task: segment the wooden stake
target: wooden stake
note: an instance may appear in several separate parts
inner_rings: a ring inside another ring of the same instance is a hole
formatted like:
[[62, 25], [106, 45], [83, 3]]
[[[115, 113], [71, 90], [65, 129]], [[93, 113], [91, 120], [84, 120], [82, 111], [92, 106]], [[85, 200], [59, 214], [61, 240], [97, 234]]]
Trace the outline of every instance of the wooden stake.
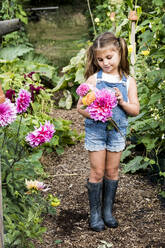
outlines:
[[133, 50], [131, 54], [131, 73], [133, 77], [135, 75], [134, 68], [135, 63], [136, 59], [136, 47], [135, 36], [136, 30], [135, 32], [136, 28], [136, 22], [134, 21], [132, 21], [131, 26], [131, 43]]
[[4, 235], [3, 220], [3, 212], [2, 197], [2, 186], [1, 171], [1, 155], [0, 157], [0, 248], [4, 248]]
[[133, 77], [135, 75], [134, 68], [136, 57], [136, 45], [135, 41], [136, 25], [136, 21], [138, 20], [138, 16], [135, 10], [131, 10], [129, 13], [128, 19], [131, 21], [131, 40], [130, 42], [132, 46], [133, 50], [131, 54], [131, 73]]

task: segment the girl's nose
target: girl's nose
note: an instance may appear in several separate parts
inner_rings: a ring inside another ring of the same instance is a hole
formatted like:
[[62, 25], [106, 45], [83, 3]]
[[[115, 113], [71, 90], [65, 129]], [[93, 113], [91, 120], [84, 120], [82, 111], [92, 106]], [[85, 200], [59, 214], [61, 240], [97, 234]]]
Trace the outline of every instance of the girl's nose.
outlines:
[[108, 60], [106, 59], [103, 60], [104, 65], [107, 65], [108, 64]]

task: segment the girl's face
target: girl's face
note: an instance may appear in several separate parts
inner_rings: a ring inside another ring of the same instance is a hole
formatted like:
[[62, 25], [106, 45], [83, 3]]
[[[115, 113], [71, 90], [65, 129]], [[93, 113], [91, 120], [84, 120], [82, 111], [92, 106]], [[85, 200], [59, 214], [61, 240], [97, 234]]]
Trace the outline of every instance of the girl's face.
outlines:
[[118, 50], [114, 48], [110, 47], [108, 47], [100, 49], [96, 51], [96, 59], [98, 64], [103, 71], [103, 72], [107, 73], [114, 74], [114, 75], [120, 73], [118, 72], [118, 68], [120, 61], [121, 57]]

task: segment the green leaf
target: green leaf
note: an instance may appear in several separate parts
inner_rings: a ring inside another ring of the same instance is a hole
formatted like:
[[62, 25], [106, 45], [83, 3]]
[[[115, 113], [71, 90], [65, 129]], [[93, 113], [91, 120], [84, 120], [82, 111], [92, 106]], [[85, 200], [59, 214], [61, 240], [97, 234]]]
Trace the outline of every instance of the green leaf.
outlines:
[[143, 158], [142, 156], [137, 156], [127, 164], [124, 166], [123, 171], [124, 173], [128, 173], [129, 172], [134, 173], [139, 170], [142, 169], [146, 169], [149, 164], [148, 162], [143, 162], [142, 164]]
[[59, 244], [62, 243], [62, 240], [55, 240], [54, 242], [55, 244]]
[[125, 158], [126, 158], [131, 155], [131, 149], [135, 147], [137, 145], [129, 145], [123, 152], [121, 158], [121, 162], [123, 162]]
[[74, 79], [75, 82], [79, 82], [79, 84], [83, 83], [85, 81], [84, 74], [84, 68], [81, 68], [77, 70], [75, 76], [75, 81]]
[[126, 20], [125, 18], [121, 24], [117, 26], [116, 31], [116, 35], [117, 37], [121, 35], [120, 34], [122, 27], [126, 25], [129, 21], [127, 17]]
[[126, 0], [127, 5], [129, 6], [132, 11], [133, 8], [133, 0]]
[[155, 147], [155, 144], [159, 138], [157, 137], [155, 138], [151, 136], [153, 135], [148, 134], [146, 135], [145, 136], [141, 138], [141, 142], [146, 146], [146, 149], [150, 151], [151, 150]]
[[38, 161], [41, 157], [43, 152], [41, 149], [39, 150], [38, 151], [33, 153], [32, 155], [28, 157], [28, 160], [32, 162], [33, 164], [34, 161]]
[[147, 112], [143, 112], [141, 113], [135, 117], [130, 117], [128, 118], [129, 124], [132, 123], [133, 123], [138, 120], [142, 118], [146, 113]]
[[7, 185], [10, 181], [12, 177], [12, 173], [11, 172], [7, 175], [6, 180]]
[[151, 97], [149, 104], [154, 104], [158, 102], [161, 98], [161, 93], [154, 93], [156, 94], [152, 94]]
[[152, 33], [150, 30], [145, 31], [142, 35], [141, 33], [140, 37], [143, 39], [143, 42], [147, 42], [152, 41], [154, 33], [153, 35], [153, 31]]
[[165, 191], [162, 191], [158, 194], [161, 196], [164, 198], [165, 198]]
[[66, 80], [66, 76], [64, 74], [64, 76], [60, 78], [59, 82], [58, 82], [56, 87], [51, 91], [54, 92], [55, 92], [62, 89], [66, 88], [68, 84]]
[[65, 108], [66, 106], [66, 98], [64, 97], [62, 97], [59, 102], [58, 104], [60, 108]]
[[65, 90], [63, 91], [64, 97], [61, 98], [59, 102], [59, 107], [61, 108], [65, 108], [69, 110], [70, 108], [71, 110], [72, 102], [72, 97], [69, 91], [67, 90]]
[[25, 54], [28, 53], [33, 50], [33, 48], [25, 46], [26, 45], [20, 45], [16, 47], [6, 47], [1, 49], [0, 52], [0, 58], [7, 60], [12, 60]]
[[67, 110], [71, 109], [72, 103], [72, 97], [69, 91], [67, 89], [66, 91], [65, 89], [64, 94], [66, 98], [66, 108]]
[[165, 177], [165, 172], [161, 172], [160, 170], [159, 175]]
[[56, 146], [56, 151], [58, 155], [60, 155], [64, 153], [64, 148], [62, 146], [58, 146], [57, 148]]

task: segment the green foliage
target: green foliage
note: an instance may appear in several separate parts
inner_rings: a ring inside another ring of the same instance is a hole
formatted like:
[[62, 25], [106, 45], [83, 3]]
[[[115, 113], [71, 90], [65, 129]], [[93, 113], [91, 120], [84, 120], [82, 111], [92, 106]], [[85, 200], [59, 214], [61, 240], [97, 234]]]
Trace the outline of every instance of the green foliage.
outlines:
[[[93, 12], [95, 19], [94, 17], [96, 24], [96, 29], [98, 34], [102, 33], [106, 31], [110, 31], [115, 33], [117, 37], [123, 37], [126, 39], [128, 39], [129, 31], [129, 22], [127, 16], [127, 7], [124, 1], [117, 1], [115, 2], [106, 0], [103, 4], [96, 6], [96, 8]], [[112, 12], [115, 12], [115, 16], [113, 21], [110, 16]], [[96, 22], [96, 18], [99, 18], [99, 22]]]
[[4, 20], [16, 18], [20, 19], [20, 20], [26, 24], [27, 24], [27, 16], [21, 5], [18, 0], [14, 0], [10, 1], [6, 0], [3, 0], [2, 3], [2, 7], [0, 11], [0, 18]]
[[[127, 40], [129, 39], [130, 27], [130, 23], [127, 17], [129, 9], [128, 8], [127, 1], [113, 0], [103, 0], [99, 1], [90, 1], [94, 23], [97, 35], [102, 33], [106, 31], [110, 31], [115, 33], [117, 37], [119, 36], [124, 38]], [[92, 27], [90, 27], [89, 30], [92, 34], [92, 38], [94, 35], [94, 31]], [[110, 17], [112, 12], [116, 13], [114, 19]], [[87, 11], [86, 15], [90, 23], [90, 17]]]
[[[28, 22], [27, 14], [26, 13], [23, 9], [22, 4], [20, 1], [16, 0], [10, 0], [12, 1], [7, 0], [3, 0], [2, 3], [2, 7], [0, 11], [0, 19], [3, 20], [8, 20], [16, 18], [20, 19], [21, 22], [25, 24], [29, 23]], [[25, 34], [23, 25], [22, 24], [22, 28], [20, 31], [16, 31], [12, 33], [5, 35], [3, 38], [2, 46], [4, 47], [9, 45], [9, 44], [11, 45], [26, 44], [24, 43], [28, 44], [28, 40], [26, 35]]]
[[71, 59], [69, 65], [65, 66], [62, 71], [64, 74], [58, 82], [56, 86], [53, 90], [53, 92], [56, 92], [60, 90], [65, 90], [63, 91], [64, 97], [60, 100], [59, 105], [59, 106], [63, 108], [70, 109], [72, 105], [72, 102], [76, 102], [78, 99], [78, 97], [76, 93], [76, 90], [79, 84], [83, 83], [85, 81], [84, 77], [84, 73], [85, 57], [86, 51], [85, 49], [81, 49], [77, 55]]

